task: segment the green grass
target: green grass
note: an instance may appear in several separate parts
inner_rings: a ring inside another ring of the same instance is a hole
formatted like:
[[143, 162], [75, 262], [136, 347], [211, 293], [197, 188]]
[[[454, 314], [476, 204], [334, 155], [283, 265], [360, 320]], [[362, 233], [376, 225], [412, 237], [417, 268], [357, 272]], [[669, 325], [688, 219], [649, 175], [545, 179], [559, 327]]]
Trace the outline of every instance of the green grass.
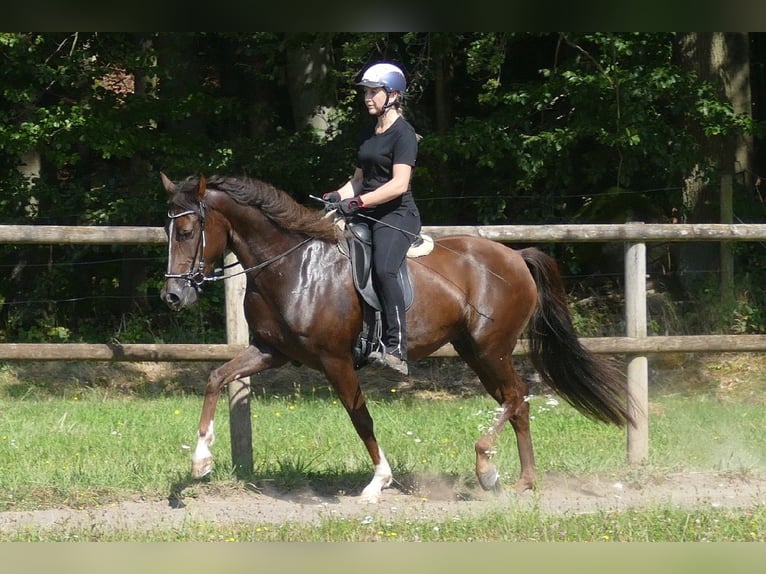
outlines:
[[[76, 384], [52, 388], [43, 384], [29, 386], [23, 394], [0, 382], [0, 511], [37, 509], [63, 505], [82, 508], [139, 496], [165, 497], [188, 480], [189, 462], [201, 406], [201, 397], [181, 391], [157, 395], [118, 392], [108, 387], [95, 388]], [[320, 525], [285, 524], [281, 525], [187, 523], [182, 528], [148, 532], [28, 529], [0, 534], [0, 540], [86, 540], [391, 541], [395, 540], [458, 541], [474, 540], [605, 541], [766, 540], [766, 510], [762, 507], [744, 511], [709, 509], [692, 512], [668, 508], [543, 518], [535, 509], [443, 521], [427, 520], [362, 523], [351, 519], [324, 520]], [[721, 400], [704, 391], [697, 394], [660, 393], [651, 400], [649, 464], [635, 470], [627, 466], [625, 431], [590, 421], [561, 400], [539, 395], [531, 398], [532, 430], [539, 472], [579, 476], [590, 474], [632, 476], [639, 482], [656, 473], [701, 470], [749, 475], [766, 468], [766, 443], [761, 434], [766, 425], [766, 410], [759, 400]], [[252, 404], [254, 474], [249, 480], [287, 490], [307, 485], [319, 493], [358, 492], [372, 476], [368, 456], [337, 399], [328, 394], [295, 390], [277, 395], [255, 394]], [[437, 475], [458, 484], [475, 484], [473, 443], [493, 418], [494, 403], [480, 395], [463, 398], [425, 398], [383, 390], [370, 393], [369, 406], [375, 420], [377, 437], [392, 463], [396, 479], [415, 490], [417, 476]], [[228, 432], [228, 410], [223, 399], [217, 410], [214, 483], [235, 484]], [[505, 484], [512, 484], [518, 473], [516, 446], [510, 425], [499, 441], [495, 461]]]
[[[78, 498], [77, 490], [101, 492], [128, 490], [144, 493], [166, 493], [171, 483], [185, 478], [201, 405], [199, 396], [147, 397], [105, 396], [101, 391], [85, 390], [68, 398], [0, 399], [0, 484], [8, 499], [0, 502], [5, 509], [22, 507], [27, 493], [47, 489]], [[357, 478], [364, 483], [371, 471], [368, 456], [337, 399], [283, 397], [255, 398], [251, 407], [254, 461], [259, 476], [273, 476], [287, 483], [301, 480], [301, 475]], [[655, 399], [650, 421], [650, 467], [665, 471], [698, 469], [744, 472], [766, 465], [766, 446], [758, 430], [766, 427], [766, 410], [761, 405], [720, 403], [704, 397], [668, 397]], [[369, 401], [379, 439], [397, 472], [446, 474], [471, 479], [473, 464], [473, 443], [493, 417], [493, 403], [480, 397], [457, 400], [417, 399], [395, 396]], [[625, 468], [625, 431], [590, 421], [564, 403], [552, 404], [549, 397], [533, 397], [531, 403], [533, 436], [539, 470], [575, 475], [619, 471]], [[223, 400], [217, 411], [216, 467], [212, 480], [226, 480], [232, 478], [227, 409]], [[514, 437], [509, 425], [499, 442], [495, 462], [507, 481], [513, 481], [519, 469]]]
[[710, 509], [694, 511], [660, 508], [550, 517], [531, 510], [514, 513], [490, 512], [477, 518], [456, 517], [441, 521], [425, 519], [393, 520], [366, 517], [362, 519], [327, 519], [313, 525], [291, 522], [279, 525], [246, 523], [221, 525], [211, 522], [187, 521], [181, 527], [157, 529], [148, 531], [96, 530], [92, 528], [59, 529], [55, 530], [36, 528], [0, 534], [0, 541], [53, 542], [81, 541], [120, 542], [368, 542], [599, 542], [766, 542], [766, 507], [744, 510]]
[[[201, 405], [200, 397], [186, 396], [148, 398], [105, 396], [99, 391], [85, 391], [66, 398], [0, 399], [0, 510], [33, 508], [53, 501], [78, 505], [115, 499], [128, 490], [144, 494], [167, 494], [174, 483], [185, 480]], [[364, 485], [371, 475], [370, 461], [342, 406], [334, 399], [277, 397], [255, 399], [251, 406], [255, 479], [268, 477], [284, 488], [312, 479], [347, 489]], [[413, 399], [394, 397], [369, 401], [376, 424], [376, 433], [397, 475], [432, 474], [452, 476], [456, 482], [473, 480], [473, 443], [495, 414], [490, 399], [474, 398], [455, 400]], [[566, 405], [549, 406], [545, 397], [532, 398], [533, 430], [539, 470], [576, 474], [621, 469], [625, 456], [624, 431], [589, 421]], [[223, 400], [217, 410], [214, 481], [232, 479], [227, 407]], [[506, 483], [513, 483], [519, 470], [514, 437], [509, 426], [499, 442], [495, 461]]]

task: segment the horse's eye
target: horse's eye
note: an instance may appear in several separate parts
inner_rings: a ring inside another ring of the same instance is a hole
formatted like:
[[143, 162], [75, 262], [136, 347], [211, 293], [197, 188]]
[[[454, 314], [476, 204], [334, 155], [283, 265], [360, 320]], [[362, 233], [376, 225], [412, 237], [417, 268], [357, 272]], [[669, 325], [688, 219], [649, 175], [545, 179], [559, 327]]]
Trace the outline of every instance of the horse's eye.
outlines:
[[179, 241], [182, 241], [191, 239], [193, 235], [193, 229], [186, 230], [182, 229], [178, 229], [177, 235]]

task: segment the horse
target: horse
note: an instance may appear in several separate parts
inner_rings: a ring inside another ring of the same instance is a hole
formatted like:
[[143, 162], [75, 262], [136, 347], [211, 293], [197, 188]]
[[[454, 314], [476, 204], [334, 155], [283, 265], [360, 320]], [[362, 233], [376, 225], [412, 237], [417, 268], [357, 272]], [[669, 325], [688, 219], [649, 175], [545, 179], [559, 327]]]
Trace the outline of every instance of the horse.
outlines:
[[[196, 303], [205, 282], [222, 278], [214, 274], [214, 264], [228, 248], [237, 258], [246, 274], [244, 310], [250, 333], [250, 343], [232, 359], [210, 372], [206, 385], [191, 468], [191, 479], [200, 479], [212, 471], [215, 409], [222, 388], [232, 381], [288, 364], [301, 364], [321, 372], [333, 388], [372, 460], [373, 477], [360, 493], [360, 502], [378, 503], [382, 490], [393, 483], [392, 469], [375, 436], [373, 422], [359, 381], [365, 370], [355, 362], [353, 350], [363, 324], [364, 302], [353, 282], [350, 259], [338, 247], [338, 227], [322, 208], [310, 208], [269, 183], [249, 177], [193, 176], [174, 184], [163, 172], [160, 176], [168, 197], [168, 267], [160, 297], [171, 310], [178, 311]], [[527, 384], [514, 369], [512, 353], [520, 336], [526, 332], [530, 358], [545, 384], [589, 418], [622, 427], [633, 422], [626, 406], [626, 379], [614, 361], [592, 353], [578, 341], [567, 304], [567, 296], [556, 260], [535, 246], [517, 250], [489, 239], [467, 235], [437, 237], [430, 254], [406, 260], [414, 298], [407, 311], [409, 360], [419, 361], [449, 343], [476, 375], [490, 397], [499, 404], [492, 426], [475, 441], [475, 473], [480, 487], [487, 491], [501, 488], [499, 474], [491, 458], [497, 437], [509, 421], [515, 433], [520, 469], [515, 488], [519, 492], [535, 488], [537, 476], [531, 434]]]

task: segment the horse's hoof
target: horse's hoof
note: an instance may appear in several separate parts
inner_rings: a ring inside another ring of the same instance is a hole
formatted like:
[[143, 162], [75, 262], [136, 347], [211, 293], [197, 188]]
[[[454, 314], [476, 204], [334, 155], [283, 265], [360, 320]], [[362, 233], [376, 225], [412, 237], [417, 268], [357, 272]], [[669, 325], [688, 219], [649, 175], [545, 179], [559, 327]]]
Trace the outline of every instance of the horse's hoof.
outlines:
[[380, 493], [365, 493], [363, 492], [360, 496], [358, 500], [358, 504], [373, 504], [378, 505], [380, 498]]
[[213, 464], [212, 458], [207, 458], [196, 461], [192, 461], [191, 474], [192, 479], [196, 480], [201, 479], [210, 474], [212, 470]]
[[516, 482], [515, 489], [517, 494], [521, 494], [528, 491], [534, 490], [535, 485], [533, 480], [520, 479]]
[[480, 485], [483, 490], [488, 491], [497, 489], [499, 481], [499, 475], [496, 468], [492, 467], [492, 468], [482, 473], [477, 475], [478, 480]]
[[379, 483], [374, 482], [367, 486], [362, 492], [359, 498], [359, 504], [378, 504], [380, 500], [382, 488], [386, 488], [392, 482], [390, 480]]

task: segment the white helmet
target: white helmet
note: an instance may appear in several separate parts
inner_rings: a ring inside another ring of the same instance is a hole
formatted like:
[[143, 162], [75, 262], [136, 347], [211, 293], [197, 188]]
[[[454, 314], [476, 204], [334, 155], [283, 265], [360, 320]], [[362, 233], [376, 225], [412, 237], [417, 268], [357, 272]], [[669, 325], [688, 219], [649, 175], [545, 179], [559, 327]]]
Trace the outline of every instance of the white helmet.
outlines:
[[404, 94], [406, 87], [406, 80], [403, 71], [398, 67], [389, 63], [379, 63], [371, 66], [365, 71], [362, 78], [356, 85], [367, 87], [383, 87], [387, 93], [394, 91]]

